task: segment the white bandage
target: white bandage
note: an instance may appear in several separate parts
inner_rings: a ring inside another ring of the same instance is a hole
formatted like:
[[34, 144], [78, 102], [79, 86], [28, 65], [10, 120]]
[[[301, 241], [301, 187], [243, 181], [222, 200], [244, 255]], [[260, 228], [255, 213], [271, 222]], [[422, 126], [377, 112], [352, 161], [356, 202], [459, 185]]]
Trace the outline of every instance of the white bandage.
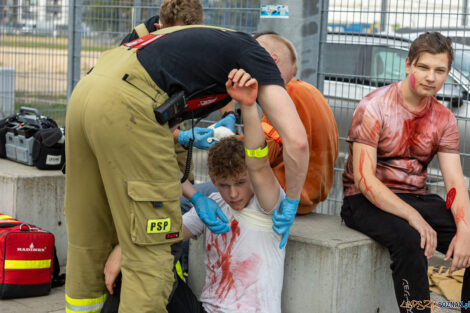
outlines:
[[210, 143], [215, 140], [216, 141], [218, 141], [223, 138], [235, 135], [229, 128], [222, 126], [215, 128], [214, 129], [215, 124], [212, 125], [207, 128], [215, 130], [214, 131], [214, 133], [213, 137], [209, 137], [207, 140], [209, 144]]

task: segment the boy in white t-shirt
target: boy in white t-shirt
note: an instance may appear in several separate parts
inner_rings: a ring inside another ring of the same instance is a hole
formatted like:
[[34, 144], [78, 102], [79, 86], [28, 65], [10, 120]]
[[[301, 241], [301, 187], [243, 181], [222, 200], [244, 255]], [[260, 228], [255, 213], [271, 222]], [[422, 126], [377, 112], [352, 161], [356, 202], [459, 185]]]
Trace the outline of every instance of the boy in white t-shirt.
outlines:
[[[230, 232], [219, 234], [213, 234], [200, 219], [194, 208], [183, 216], [183, 234], [184, 240], [203, 234], [205, 239], [204, 245], [205, 251], [204, 261], [206, 268], [206, 279], [199, 303], [184, 282], [180, 282], [167, 308], [169, 312], [217, 312], [231, 313], [236, 312], [256, 312], [281, 313], [281, 296], [283, 280], [285, 249], [279, 249], [280, 237], [273, 231], [272, 215], [286, 196], [273, 173], [267, 157], [267, 147], [255, 103], [257, 92], [257, 81], [243, 70], [234, 70], [228, 75], [227, 90], [231, 97], [240, 103], [245, 127], [244, 132], [244, 142], [234, 137], [225, 138], [213, 145], [209, 152], [208, 162], [209, 174], [218, 191], [210, 196], [220, 207], [229, 220]], [[118, 246], [111, 254], [105, 268], [106, 282], [110, 293], [119, 268], [120, 251]]]

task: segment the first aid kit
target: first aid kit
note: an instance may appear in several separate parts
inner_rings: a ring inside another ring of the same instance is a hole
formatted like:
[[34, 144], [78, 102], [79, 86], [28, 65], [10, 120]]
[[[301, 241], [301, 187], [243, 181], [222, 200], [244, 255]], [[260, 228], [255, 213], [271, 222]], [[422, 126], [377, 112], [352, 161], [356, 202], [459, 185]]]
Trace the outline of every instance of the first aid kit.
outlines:
[[37, 109], [25, 107], [21, 107], [20, 112], [0, 121], [0, 158], [6, 158], [26, 165], [35, 166], [40, 169], [57, 170], [63, 167], [65, 160], [64, 131], [58, 127], [55, 121], [47, 117], [41, 115]]
[[0, 214], [0, 299], [4, 299], [30, 297], [46, 295], [50, 292], [54, 273], [54, 235], [35, 226], [23, 223], [3, 214]]

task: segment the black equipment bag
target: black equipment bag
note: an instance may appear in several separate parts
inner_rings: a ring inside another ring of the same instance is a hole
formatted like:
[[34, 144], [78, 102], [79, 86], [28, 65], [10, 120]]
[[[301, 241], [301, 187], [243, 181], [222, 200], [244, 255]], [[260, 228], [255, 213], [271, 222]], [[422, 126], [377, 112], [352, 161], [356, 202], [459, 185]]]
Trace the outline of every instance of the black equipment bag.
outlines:
[[64, 134], [53, 119], [40, 115], [39, 111], [35, 108], [21, 107], [19, 113], [8, 117], [0, 121], [0, 158], [7, 158], [24, 164], [36, 166], [39, 170], [59, 170], [64, 167], [65, 159], [65, 145]]
[[65, 145], [62, 132], [58, 127], [53, 128], [43, 128], [36, 132], [34, 136], [35, 140], [34, 141], [32, 156], [34, 165], [39, 169], [44, 170], [58, 170], [62, 169], [65, 163]]

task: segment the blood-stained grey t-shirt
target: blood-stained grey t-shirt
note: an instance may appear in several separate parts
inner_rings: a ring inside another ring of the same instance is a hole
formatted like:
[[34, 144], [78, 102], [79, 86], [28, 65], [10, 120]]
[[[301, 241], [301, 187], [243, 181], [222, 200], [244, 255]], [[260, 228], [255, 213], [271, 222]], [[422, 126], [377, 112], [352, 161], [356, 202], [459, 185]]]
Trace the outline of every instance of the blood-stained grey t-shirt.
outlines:
[[355, 142], [369, 145], [377, 149], [377, 158], [376, 177], [394, 192], [424, 194], [428, 192], [425, 187], [427, 176], [427, 166], [437, 152], [459, 153], [459, 136], [456, 119], [453, 114], [434, 97], [429, 97], [425, 108], [419, 112], [413, 112], [408, 109], [403, 100], [401, 93], [401, 81], [378, 89], [366, 96], [358, 105], [354, 113], [347, 139], [349, 143], [349, 155], [343, 176], [344, 195], [348, 196], [360, 193], [359, 189], [354, 185], [352, 144]]

